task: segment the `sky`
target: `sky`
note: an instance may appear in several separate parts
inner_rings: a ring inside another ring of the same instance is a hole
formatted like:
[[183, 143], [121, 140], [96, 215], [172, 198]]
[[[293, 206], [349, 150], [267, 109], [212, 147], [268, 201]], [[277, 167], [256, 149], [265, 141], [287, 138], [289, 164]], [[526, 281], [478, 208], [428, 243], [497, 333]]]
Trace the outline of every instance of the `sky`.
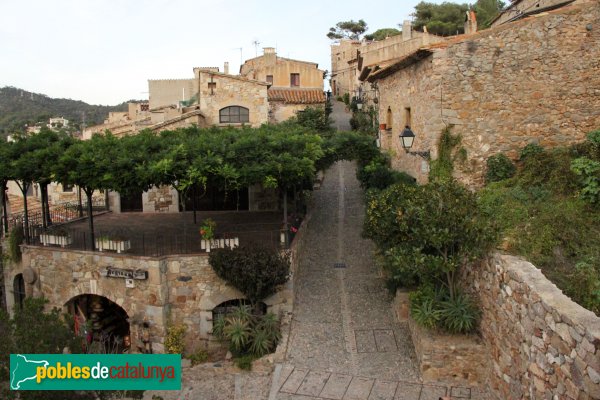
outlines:
[[26, 1], [0, 0], [0, 87], [13, 86], [52, 97], [82, 100], [91, 104], [114, 105], [130, 99], [148, 99], [147, 79], [177, 79], [193, 77], [192, 67], [216, 66], [222, 68], [225, 61], [230, 62], [230, 74], [239, 71], [240, 59], [248, 59], [262, 54], [262, 47], [276, 47], [279, 56], [319, 63], [319, 68], [330, 70], [330, 41], [325, 34], [339, 21], [365, 19], [371, 33], [379, 28], [396, 27], [409, 17], [419, 0], [396, 1], [332, 0], [275, 1], [269, 0], [94, 0], [32, 0]]

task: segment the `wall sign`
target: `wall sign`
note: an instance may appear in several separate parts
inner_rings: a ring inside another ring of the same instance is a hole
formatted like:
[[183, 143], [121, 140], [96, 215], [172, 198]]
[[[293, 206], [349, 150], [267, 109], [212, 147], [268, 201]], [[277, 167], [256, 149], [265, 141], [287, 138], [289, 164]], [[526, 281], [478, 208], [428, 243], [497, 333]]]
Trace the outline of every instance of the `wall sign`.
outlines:
[[122, 269], [118, 268], [108, 267], [109, 268], [104, 268], [100, 270], [101, 276], [108, 277], [129, 279], [144, 280], [148, 279], [148, 272], [145, 270], [140, 270]]

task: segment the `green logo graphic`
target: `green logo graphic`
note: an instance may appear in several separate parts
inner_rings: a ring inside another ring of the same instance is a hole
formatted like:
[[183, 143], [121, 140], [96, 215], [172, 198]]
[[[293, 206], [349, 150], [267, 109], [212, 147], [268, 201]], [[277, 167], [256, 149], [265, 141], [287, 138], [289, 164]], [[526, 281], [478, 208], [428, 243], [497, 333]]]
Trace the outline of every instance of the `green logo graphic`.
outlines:
[[181, 386], [181, 356], [176, 354], [10, 354], [10, 386], [12, 390], [179, 390]]

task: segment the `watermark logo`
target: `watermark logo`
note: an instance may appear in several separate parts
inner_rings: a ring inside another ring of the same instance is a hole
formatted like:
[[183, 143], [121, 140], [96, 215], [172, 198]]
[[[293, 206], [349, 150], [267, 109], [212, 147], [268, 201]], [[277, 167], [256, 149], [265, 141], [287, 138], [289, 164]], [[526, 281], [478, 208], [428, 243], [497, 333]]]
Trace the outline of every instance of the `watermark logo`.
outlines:
[[181, 390], [181, 356], [176, 354], [10, 354], [10, 386], [12, 390]]

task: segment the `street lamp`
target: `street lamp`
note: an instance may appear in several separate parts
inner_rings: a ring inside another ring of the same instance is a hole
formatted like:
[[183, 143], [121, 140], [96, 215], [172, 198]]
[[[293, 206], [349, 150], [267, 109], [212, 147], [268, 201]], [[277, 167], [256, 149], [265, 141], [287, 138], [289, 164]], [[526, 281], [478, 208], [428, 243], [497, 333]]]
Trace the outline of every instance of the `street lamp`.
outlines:
[[411, 151], [408, 149], [412, 148], [414, 142], [415, 136], [414, 132], [410, 128], [407, 124], [404, 129], [399, 136], [402, 146], [406, 153], [413, 155], [418, 155], [426, 160], [430, 160], [430, 150], [424, 151]]
[[356, 104], [357, 108], [359, 111], [362, 110], [363, 104], [363, 102], [361, 98], [358, 98]]

